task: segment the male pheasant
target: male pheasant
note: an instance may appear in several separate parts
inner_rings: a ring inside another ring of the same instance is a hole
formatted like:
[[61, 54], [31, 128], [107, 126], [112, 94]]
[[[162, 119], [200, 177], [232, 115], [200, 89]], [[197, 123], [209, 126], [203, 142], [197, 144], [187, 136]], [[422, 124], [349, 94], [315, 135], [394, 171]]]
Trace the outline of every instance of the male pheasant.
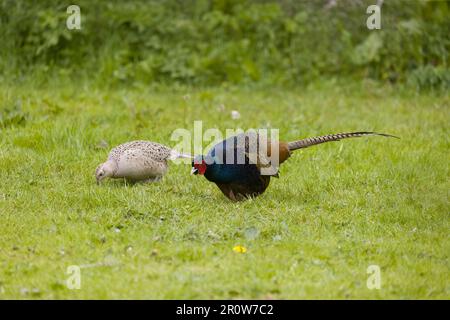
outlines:
[[138, 140], [125, 143], [115, 147], [111, 150], [107, 161], [99, 165], [96, 170], [95, 175], [98, 183], [106, 178], [124, 178], [129, 181], [134, 182], [152, 182], [160, 180], [166, 172], [168, 168], [167, 160], [174, 160], [178, 158], [192, 158], [191, 156], [182, 154], [168, 147], [155, 142]]
[[[192, 169], [191, 174], [197, 174], [204, 175], [206, 179], [216, 184], [225, 196], [234, 201], [239, 201], [258, 196], [264, 192], [268, 186], [272, 176], [278, 177], [278, 166], [288, 159], [291, 155], [293, 151], [300, 149], [327, 142], [338, 141], [342, 139], [374, 135], [398, 138], [387, 134], [372, 132], [356, 132], [332, 134], [304, 139], [291, 142], [278, 142], [274, 143], [255, 132], [247, 132], [227, 139], [217, 144], [210, 150], [206, 156], [197, 156], [192, 163]], [[271, 157], [271, 149], [278, 150], [278, 160], [276, 164], [273, 160], [277, 158]]]

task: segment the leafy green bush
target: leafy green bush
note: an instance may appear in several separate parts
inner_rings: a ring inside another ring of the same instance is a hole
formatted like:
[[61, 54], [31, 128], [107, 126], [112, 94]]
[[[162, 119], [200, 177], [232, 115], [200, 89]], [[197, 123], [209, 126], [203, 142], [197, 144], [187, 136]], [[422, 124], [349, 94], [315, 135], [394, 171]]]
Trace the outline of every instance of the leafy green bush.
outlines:
[[201, 85], [264, 83], [269, 84], [303, 84], [317, 77], [344, 76], [367, 77], [392, 81], [406, 81], [410, 72], [431, 65], [443, 70], [448, 70], [449, 28], [448, 3], [443, 1], [385, 1], [382, 8], [382, 29], [370, 31], [366, 26], [366, 8], [375, 1], [342, 0], [334, 3], [328, 0], [313, 1], [301, 0], [169, 0], [97, 1], [79, 0], [75, 2], [81, 7], [82, 30], [70, 30], [66, 28], [67, 8], [71, 3], [57, 3], [51, 0], [29, 1], [1, 0], [0, 5], [0, 30], [2, 37], [0, 69], [4, 80], [20, 80], [32, 73], [42, 75], [48, 81], [51, 74], [62, 75], [71, 79], [86, 79], [103, 84], [164, 83], [177, 83]]
[[408, 80], [409, 84], [414, 86], [420, 90], [427, 90], [436, 89], [446, 91], [450, 90], [450, 72], [448, 68], [440, 67], [436, 67], [428, 65], [426, 66], [422, 66], [413, 71], [410, 76]]

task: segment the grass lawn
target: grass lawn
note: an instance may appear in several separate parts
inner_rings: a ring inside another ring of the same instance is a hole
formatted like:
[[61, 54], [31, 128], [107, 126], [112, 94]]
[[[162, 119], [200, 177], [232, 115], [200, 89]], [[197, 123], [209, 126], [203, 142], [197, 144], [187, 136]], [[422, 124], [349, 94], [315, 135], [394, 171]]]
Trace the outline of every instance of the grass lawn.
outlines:
[[[231, 88], [151, 91], [143, 89], [106, 90], [64, 85], [47, 89], [0, 86], [0, 270], [0, 299], [15, 298], [173, 299], [246, 298], [256, 299], [336, 298], [343, 299], [450, 298], [449, 230], [449, 97], [442, 94], [418, 94], [414, 91], [366, 83], [341, 86], [331, 83], [294, 90], [249, 90]], [[106, 158], [110, 147], [133, 139], [148, 139], [172, 146], [177, 143], [170, 140], [172, 131], [178, 128], [192, 129], [194, 120], [203, 120], [203, 128], [279, 128], [282, 140], [346, 131], [373, 130], [401, 136], [401, 140], [378, 137], [360, 138], [325, 144], [296, 152], [281, 168], [280, 179], [273, 179], [266, 193], [256, 199], [234, 204], [222, 195], [218, 188], [202, 177], [189, 175], [190, 164], [174, 164], [160, 184], [128, 185], [120, 181], [109, 181], [98, 187], [95, 182], [94, 169]], [[81, 266], [81, 290], [71, 290], [66, 287], [67, 268], [72, 265]], [[379, 265], [381, 272], [381, 289], [369, 290], [366, 285], [368, 265]], [[230, 110], [239, 110], [241, 118], [233, 121]], [[233, 251], [237, 244], [248, 249], [244, 254]]]

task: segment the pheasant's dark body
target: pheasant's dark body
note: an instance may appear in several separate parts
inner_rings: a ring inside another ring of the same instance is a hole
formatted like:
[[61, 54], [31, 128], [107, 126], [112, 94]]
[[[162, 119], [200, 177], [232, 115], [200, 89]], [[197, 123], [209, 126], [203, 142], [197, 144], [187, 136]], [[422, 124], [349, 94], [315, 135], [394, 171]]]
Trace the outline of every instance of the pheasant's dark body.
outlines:
[[[263, 193], [269, 185], [270, 180], [270, 176], [262, 176], [256, 165], [252, 164], [241, 165], [237, 164], [220, 164], [218, 165], [212, 165], [213, 170], [205, 174], [205, 177], [210, 181], [215, 183], [224, 194], [224, 195], [233, 200], [242, 200], [249, 197], [253, 197]], [[210, 168], [209, 166], [207, 172]]]
[[256, 196], [264, 192], [268, 186], [270, 181], [270, 176], [262, 176], [258, 167], [254, 164], [249, 163], [245, 164], [238, 164], [234, 163], [232, 164], [215, 164], [209, 165], [207, 170], [205, 173], [205, 178], [212, 182], [216, 183], [219, 188], [224, 194], [224, 195], [233, 200], [242, 200], [243, 198]]
[[[243, 200], [247, 198], [256, 196], [264, 192], [269, 185], [271, 175], [265, 175], [261, 174], [261, 167], [256, 163], [251, 161], [248, 154], [253, 151], [250, 145], [252, 141], [257, 144], [254, 150], [260, 150], [259, 145], [262, 140], [256, 133], [251, 134], [247, 133], [231, 137], [215, 145], [204, 158], [208, 161], [207, 169], [204, 174], [205, 178], [210, 181], [216, 183], [220, 190], [229, 198], [233, 200]], [[286, 155], [286, 159], [289, 156], [287, 146], [284, 146]], [[238, 142], [243, 141], [243, 143]]]
[[[275, 152], [278, 152], [278, 161], [277, 165], [273, 165], [269, 159], [271, 155], [271, 140], [264, 140], [256, 133], [247, 133], [234, 136], [219, 143], [210, 150], [206, 156], [202, 157], [205, 168], [203, 173], [206, 179], [216, 184], [224, 194], [228, 198], [235, 201], [243, 200], [260, 195], [265, 191], [269, 184], [272, 176], [278, 177], [278, 166], [289, 158], [292, 151], [313, 145], [331, 141], [337, 141], [345, 138], [358, 137], [366, 135], [377, 135], [390, 136], [371, 132], [355, 132], [353, 133], [345, 133], [309, 138], [288, 143], [284, 142], [278, 142], [274, 147]], [[272, 167], [272, 171], [262, 173], [262, 169]], [[194, 163], [194, 169], [200, 165]]]

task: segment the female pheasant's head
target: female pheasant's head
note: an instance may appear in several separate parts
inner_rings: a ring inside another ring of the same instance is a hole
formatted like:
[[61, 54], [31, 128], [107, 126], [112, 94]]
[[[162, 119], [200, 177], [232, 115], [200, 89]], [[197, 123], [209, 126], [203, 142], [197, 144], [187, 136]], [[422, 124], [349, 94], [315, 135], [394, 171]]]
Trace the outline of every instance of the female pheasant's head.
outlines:
[[118, 168], [117, 169], [117, 164], [114, 160], [109, 160], [104, 163], [100, 164], [97, 168], [95, 174], [97, 182], [97, 184], [101, 184], [99, 183], [106, 178], [110, 177], [114, 177], [114, 175]]
[[196, 174], [204, 175], [207, 169], [207, 164], [203, 156], [196, 156], [192, 162], [192, 165], [191, 174], [198, 175]]

